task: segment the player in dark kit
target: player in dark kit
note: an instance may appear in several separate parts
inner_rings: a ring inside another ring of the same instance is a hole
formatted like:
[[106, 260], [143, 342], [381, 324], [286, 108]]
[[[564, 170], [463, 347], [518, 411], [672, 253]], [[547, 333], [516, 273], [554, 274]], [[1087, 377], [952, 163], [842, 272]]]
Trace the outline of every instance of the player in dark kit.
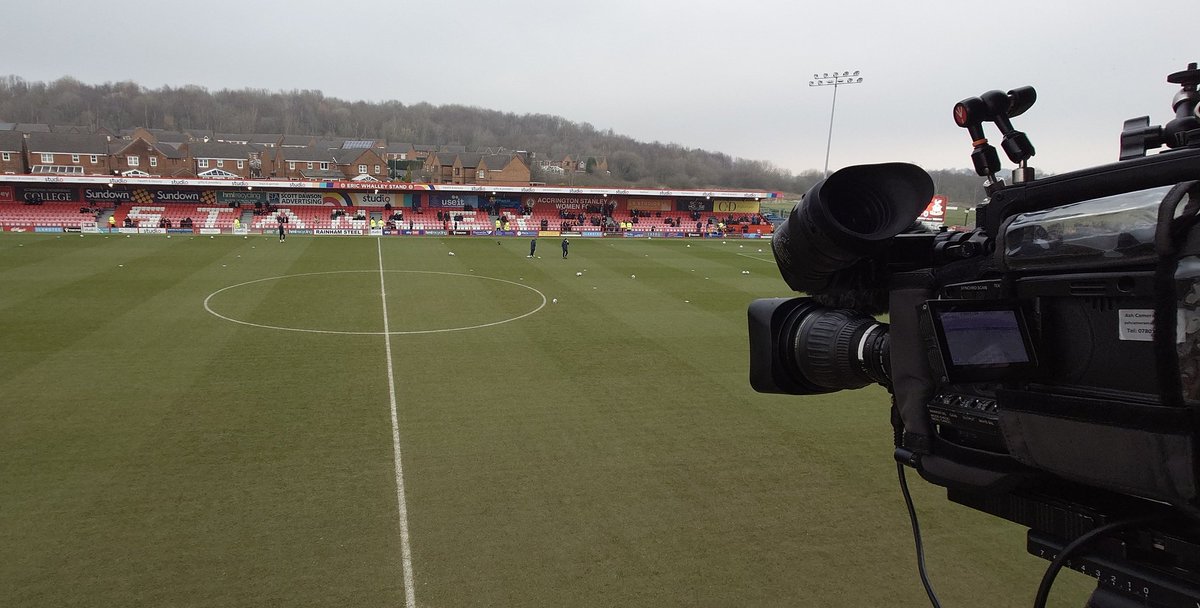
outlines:
[[279, 242], [284, 242], [286, 239], [285, 224], [281, 221], [278, 225]]
[[537, 242], [535, 237], [530, 243], [530, 252], [528, 256], [529, 258], [533, 258], [535, 253]]
[[568, 256], [568, 249], [570, 243], [568, 239], [564, 238], [561, 243], [562, 251], [562, 256], [565, 260]]

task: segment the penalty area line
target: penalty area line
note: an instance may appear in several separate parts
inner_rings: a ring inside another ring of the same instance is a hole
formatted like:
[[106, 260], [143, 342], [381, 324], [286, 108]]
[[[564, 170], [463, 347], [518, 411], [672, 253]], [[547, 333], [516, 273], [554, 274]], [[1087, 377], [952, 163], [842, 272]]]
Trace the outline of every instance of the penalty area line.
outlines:
[[405, 591], [405, 608], [416, 608], [414, 581], [407, 512], [397, 408], [396, 386], [388, 315], [386, 287], [381, 245], [382, 239], [377, 238], [377, 247], [382, 305], [387, 374], [390, 404], [390, 411], [399, 522], [402, 557], [402, 566]]

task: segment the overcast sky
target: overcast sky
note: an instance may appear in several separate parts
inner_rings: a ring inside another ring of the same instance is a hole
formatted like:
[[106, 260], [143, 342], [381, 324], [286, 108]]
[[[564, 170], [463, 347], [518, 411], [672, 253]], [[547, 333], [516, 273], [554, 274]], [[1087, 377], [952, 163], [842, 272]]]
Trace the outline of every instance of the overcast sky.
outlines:
[[1195, 0], [1116, 2], [1042, 0], [1038, 2], [725, 0], [610, 0], [586, 2], [538, 2], [499, 0], [356, 0], [208, 0], [200, 3], [153, 0], [112, 0], [101, 4], [43, 0], [10, 8], [4, 55], [18, 59], [0, 70], [37, 82], [71, 76], [87, 83], [130, 80], [151, 88], [194, 84], [209, 88], [315, 89], [341, 99], [470, 105], [509, 112], [553, 114], [646, 141], [661, 141], [767, 161], [794, 172], [823, 168], [834, 88], [808, 86], [814, 73], [860, 70], [864, 82], [838, 88], [829, 168], [902, 159], [932, 169], [970, 166], [968, 135], [951, 121], [953, 103], [988, 90], [1033, 85], [1039, 102], [1013, 124], [1029, 135], [1038, 152], [1030, 165], [1054, 173], [1116, 160], [1122, 121], [1147, 114], [1156, 125], [1171, 119], [1170, 101], [1176, 90], [1164, 77], [1200, 59]]

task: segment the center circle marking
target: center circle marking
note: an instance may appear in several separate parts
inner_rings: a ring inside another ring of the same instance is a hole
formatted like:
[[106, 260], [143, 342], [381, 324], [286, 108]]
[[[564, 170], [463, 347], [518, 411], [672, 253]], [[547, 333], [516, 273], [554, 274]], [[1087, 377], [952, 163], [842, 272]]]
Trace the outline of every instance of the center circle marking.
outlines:
[[[436, 271], [404, 270], [341, 270], [293, 274], [262, 278], [231, 285], [210, 293], [203, 302], [204, 307], [207, 312], [223, 320], [239, 324], [258, 328], [308, 333], [348, 335], [408, 335], [441, 333], [481, 329], [519, 320], [539, 312], [548, 303], [545, 294], [531, 286], [509, 280], [479, 275]], [[223, 292], [254, 284], [291, 278], [311, 276], [339, 274], [368, 273], [377, 274], [381, 272], [452, 276], [493, 281], [516, 286], [534, 292], [541, 298], [541, 302], [534, 308], [520, 315], [498, 321], [476, 325], [426, 330], [398, 331], [383, 332], [326, 330], [278, 326], [254, 323], [230, 317], [217, 312], [211, 305], [211, 300]]]

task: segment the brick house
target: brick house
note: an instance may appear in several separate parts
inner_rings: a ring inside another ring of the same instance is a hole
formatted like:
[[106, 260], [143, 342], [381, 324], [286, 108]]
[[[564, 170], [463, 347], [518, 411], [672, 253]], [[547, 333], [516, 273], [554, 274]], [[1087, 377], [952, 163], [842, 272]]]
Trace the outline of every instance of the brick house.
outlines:
[[426, 163], [431, 155], [435, 154], [439, 151], [437, 145], [419, 144], [412, 144], [413, 154], [409, 159], [412, 160], [419, 160]]
[[157, 143], [139, 136], [129, 141], [119, 139], [109, 142], [109, 165], [114, 174], [129, 177], [190, 177], [185, 156], [181, 151], [170, 145]]
[[607, 158], [603, 156], [596, 156], [580, 155], [576, 164], [575, 170], [579, 172], [587, 172], [587, 166], [589, 161], [593, 163], [592, 172], [596, 174], [603, 175], [609, 173]]
[[283, 145], [274, 150], [269, 150], [263, 155], [271, 158], [270, 170], [263, 174], [270, 177], [294, 180], [319, 179], [340, 179], [344, 176], [336, 167], [330, 150], [321, 148], [309, 147], [294, 147]]
[[443, 153], [433, 152], [427, 157], [422, 168], [430, 175], [430, 183], [454, 183], [454, 167], [458, 154], [452, 153]]
[[162, 129], [150, 129], [143, 127], [138, 127], [131, 130], [121, 130], [121, 138], [128, 140], [132, 140], [140, 137], [149, 142], [156, 144], [167, 144], [176, 149], [180, 148], [185, 143], [189, 143], [195, 141], [203, 141], [203, 137], [196, 137], [189, 133], [180, 131], [174, 131]]
[[452, 179], [451, 183], [460, 184], [476, 183], [476, 172], [483, 155], [459, 153], [455, 158], [452, 165]]
[[24, 134], [14, 131], [0, 131], [0, 173], [7, 174], [23, 174], [28, 173], [24, 151], [25, 139]]
[[198, 178], [206, 178], [249, 179], [262, 176], [262, 159], [264, 155], [262, 149], [254, 145], [220, 142], [198, 142], [187, 145], [187, 154], [191, 160], [191, 169]]
[[68, 133], [30, 132], [26, 141], [27, 163], [32, 174], [95, 175], [109, 175], [111, 170], [109, 163], [108, 137], [100, 135]]
[[375, 148], [345, 148], [332, 151], [332, 156], [336, 167], [346, 179], [353, 181], [383, 181], [387, 176], [387, 168], [385, 162]]
[[484, 155], [476, 168], [474, 183], [500, 185], [528, 185], [531, 179], [531, 170], [521, 155], [515, 154], [503, 154], [499, 155]]
[[387, 147], [384, 159], [387, 161], [400, 161], [417, 160], [416, 151], [411, 143], [390, 143]]

